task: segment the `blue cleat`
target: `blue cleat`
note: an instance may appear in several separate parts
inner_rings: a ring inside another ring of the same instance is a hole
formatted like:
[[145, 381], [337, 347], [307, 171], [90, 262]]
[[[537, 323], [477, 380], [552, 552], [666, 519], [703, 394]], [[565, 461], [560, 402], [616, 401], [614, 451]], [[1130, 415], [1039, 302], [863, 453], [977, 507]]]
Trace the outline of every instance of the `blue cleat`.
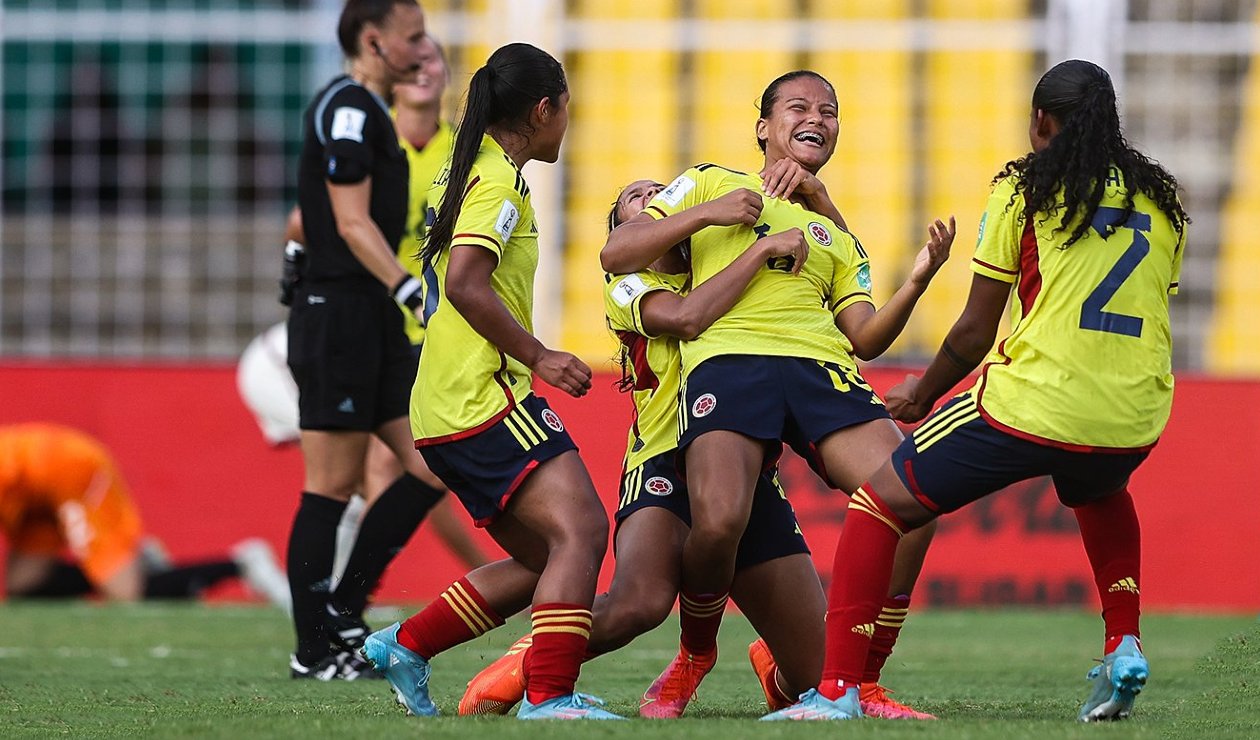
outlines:
[[589, 694], [575, 693], [556, 697], [532, 705], [527, 698], [523, 698], [516, 719], [527, 720], [557, 719], [562, 720], [586, 719], [591, 720], [622, 720], [626, 718], [601, 709], [605, 701]]
[[1086, 676], [1093, 683], [1090, 696], [1080, 711], [1078, 719], [1083, 722], [1127, 719], [1131, 713], [1136, 696], [1142, 691], [1149, 677], [1149, 664], [1139, 648], [1137, 638], [1131, 635], [1125, 635], [1117, 649], [1104, 658], [1102, 664], [1093, 668]]
[[858, 687], [848, 688], [838, 700], [832, 701], [823, 696], [814, 688], [800, 695], [798, 703], [763, 716], [761, 721], [800, 720], [841, 720], [860, 719], [864, 717], [860, 704]]
[[408, 714], [420, 716], [436, 716], [440, 712], [429, 697], [428, 684], [431, 670], [428, 661], [399, 643], [396, 637], [401, 624], [396, 623], [368, 636], [360, 652], [393, 686], [399, 702], [406, 707]]

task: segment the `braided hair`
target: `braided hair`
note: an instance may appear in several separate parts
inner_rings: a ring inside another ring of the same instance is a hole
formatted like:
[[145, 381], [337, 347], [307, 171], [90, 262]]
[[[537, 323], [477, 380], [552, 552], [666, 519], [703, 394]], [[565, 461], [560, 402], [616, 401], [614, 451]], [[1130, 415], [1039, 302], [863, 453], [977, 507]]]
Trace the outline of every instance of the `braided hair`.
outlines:
[[1033, 93], [1032, 107], [1053, 116], [1061, 127], [1045, 149], [1008, 162], [994, 178], [994, 182], [1013, 176], [1016, 194], [1024, 194], [1026, 220], [1041, 214], [1044, 221], [1060, 208], [1056, 201], [1060, 190], [1063, 198], [1061, 220], [1054, 232], [1062, 231], [1080, 215], [1080, 220], [1060, 248], [1065, 250], [1085, 235], [1102, 200], [1111, 166], [1121, 171], [1126, 188], [1123, 223], [1134, 211], [1134, 193], [1144, 193], [1165, 213], [1179, 234], [1190, 220], [1177, 197], [1178, 184], [1173, 174], [1129, 145], [1121, 129], [1113, 84], [1108, 73], [1096, 64], [1081, 60], [1068, 60], [1053, 67], [1042, 76]]

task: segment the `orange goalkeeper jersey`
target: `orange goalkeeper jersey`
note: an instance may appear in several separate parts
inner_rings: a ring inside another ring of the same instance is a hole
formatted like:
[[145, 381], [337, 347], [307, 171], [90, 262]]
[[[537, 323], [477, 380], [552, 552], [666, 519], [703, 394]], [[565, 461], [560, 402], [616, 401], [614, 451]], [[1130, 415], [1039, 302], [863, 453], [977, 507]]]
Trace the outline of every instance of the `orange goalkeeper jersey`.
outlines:
[[0, 528], [14, 553], [57, 556], [68, 549], [95, 585], [108, 580], [137, 554], [142, 532], [141, 521], [128, 490], [111, 456], [101, 443], [81, 431], [52, 424], [35, 423], [0, 427]]

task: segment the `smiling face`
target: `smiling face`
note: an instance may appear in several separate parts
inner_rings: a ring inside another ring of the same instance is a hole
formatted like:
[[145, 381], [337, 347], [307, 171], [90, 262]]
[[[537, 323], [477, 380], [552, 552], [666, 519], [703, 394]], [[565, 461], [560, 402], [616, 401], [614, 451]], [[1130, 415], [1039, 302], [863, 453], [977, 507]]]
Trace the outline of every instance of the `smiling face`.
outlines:
[[770, 113], [757, 121], [757, 139], [763, 144], [767, 163], [772, 163], [784, 158], [791, 158], [812, 173], [817, 173], [833, 154], [839, 134], [839, 112], [835, 92], [827, 82], [812, 75], [805, 75], [779, 83]]
[[418, 109], [440, 105], [441, 99], [445, 91], [449, 73], [445, 61], [437, 44], [430, 36], [425, 35], [420, 45], [420, 68], [412, 79], [396, 84], [394, 88], [395, 102], [400, 106]]

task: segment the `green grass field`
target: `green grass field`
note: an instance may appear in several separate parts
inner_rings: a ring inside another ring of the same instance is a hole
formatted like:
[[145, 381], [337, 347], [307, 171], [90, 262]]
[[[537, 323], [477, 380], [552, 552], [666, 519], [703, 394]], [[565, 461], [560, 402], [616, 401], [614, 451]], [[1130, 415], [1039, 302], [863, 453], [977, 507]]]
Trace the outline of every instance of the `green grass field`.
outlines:
[[[383, 738], [409, 734], [538, 738], [550, 736], [730, 738], [741, 737], [932, 737], [955, 738], [1163, 737], [1260, 737], [1260, 626], [1252, 618], [1157, 615], [1144, 618], [1144, 640], [1153, 676], [1130, 722], [1080, 726], [1072, 721], [1086, 690], [1085, 673], [1100, 648], [1101, 630], [1098, 617], [1074, 611], [929, 611], [913, 614], [884, 678], [900, 698], [941, 716], [941, 723], [913, 723], [876, 720], [839, 724], [759, 724], [752, 721], [763, 713], [760, 691], [745, 658], [751, 630], [739, 616], [729, 616], [721, 634], [722, 659], [681, 721], [609, 723], [518, 723], [512, 718], [406, 718], [383, 682], [319, 684], [287, 678], [288, 624], [280, 613], [262, 607], [146, 605], [0, 605], [0, 737], [49, 737], [193, 736]], [[608, 699], [611, 710], [634, 716], [639, 695], [676, 650], [676, 627], [670, 623], [624, 650], [590, 663], [579, 687]], [[488, 637], [441, 655], [435, 662], [432, 692], [443, 713], [453, 715], [466, 680], [502, 650], [527, 623], [518, 619]]]

